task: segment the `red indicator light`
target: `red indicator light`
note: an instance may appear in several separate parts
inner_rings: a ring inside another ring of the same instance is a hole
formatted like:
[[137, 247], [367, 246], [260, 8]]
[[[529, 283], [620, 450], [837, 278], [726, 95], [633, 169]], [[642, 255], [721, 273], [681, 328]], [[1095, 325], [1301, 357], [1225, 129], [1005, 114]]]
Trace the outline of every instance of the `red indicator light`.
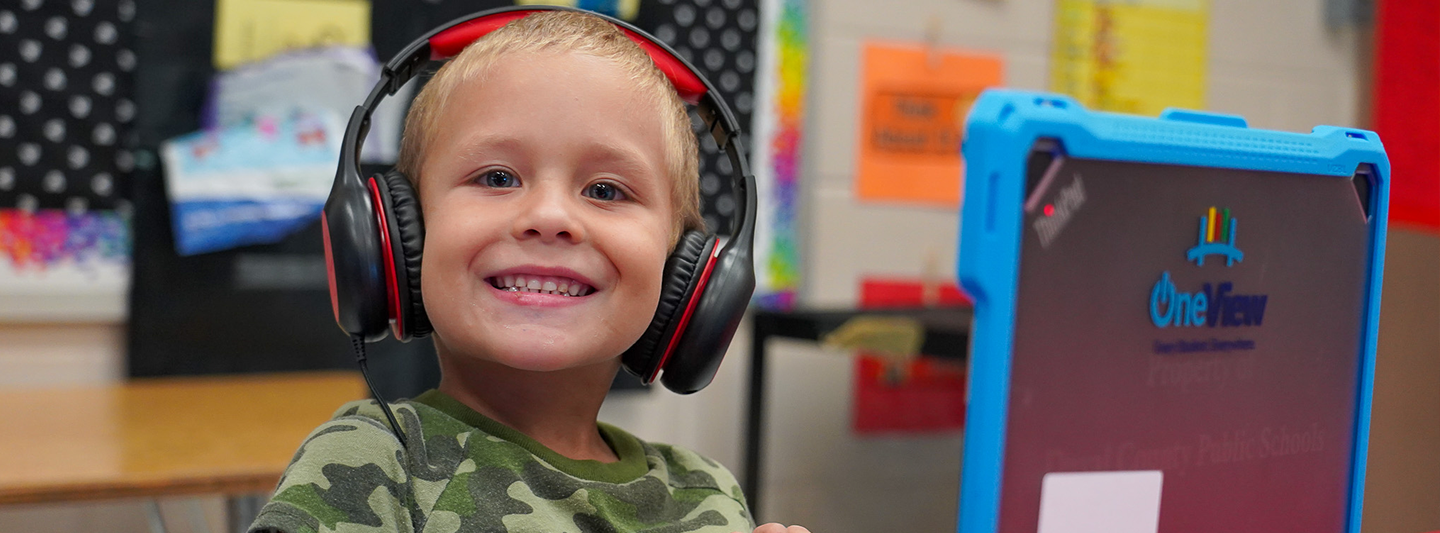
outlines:
[[1054, 212], [1054, 204], [1046, 204], [1043, 209], [1044, 215], [1048, 217], [1053, 216]]

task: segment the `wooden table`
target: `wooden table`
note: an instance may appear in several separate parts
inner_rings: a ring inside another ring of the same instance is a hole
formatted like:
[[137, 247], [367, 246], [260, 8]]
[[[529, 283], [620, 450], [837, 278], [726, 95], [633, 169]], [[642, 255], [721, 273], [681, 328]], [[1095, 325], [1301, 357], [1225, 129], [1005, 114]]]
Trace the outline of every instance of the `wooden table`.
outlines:
[[148, 498], [201, 494], [236, 496], [271, 492], [302, 440], [344, 402], [369, 397], [362, 378], [354, 371], [285, 374], [139, 379], [116, 385], [74, 388], [0, 390], [0, 482], [0, 504], [40, 503], [123, 498]]

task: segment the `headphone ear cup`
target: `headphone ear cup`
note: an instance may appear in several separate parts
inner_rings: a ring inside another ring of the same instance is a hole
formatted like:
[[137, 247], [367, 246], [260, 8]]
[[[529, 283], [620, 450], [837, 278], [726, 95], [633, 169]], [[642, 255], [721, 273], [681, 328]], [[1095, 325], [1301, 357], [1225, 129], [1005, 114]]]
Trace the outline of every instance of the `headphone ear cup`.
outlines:
[[355, 178], [337, 183], [332, 190], [321, 217], [322, 232], [331, 304], [338, 326], [349, 335], [358, 336], [368, 342], [383, 340], [388, 328], [389, 310], [385, 258], [390, 251], [382, 238], [383, 226], [376, 211], [384, 209], [378, 187], [372, 187], [374, 179], [363, 181]]
[[394, 332], [397, 339], [403, 341], [428, 335], [432, 329], [423, 305], [421, 286], [421, 267], [425, 233], [418, 198], [408, 178], [397, 170], [391, 170], [383, 174], [382, 182], [389, 191], [387, 208], [393, 229], [392, 248], [397, 264], [396, 273], [401, 315], [398, 326]]
[[666, 352], [696, 289], [700, 271], [705, 266], [716, 243], [715, 237], [696, 231], [687, 231], [681, 238], [664, 266], [660, 299], [650, 325], [642, 336], [621, 357], [625, 368], [646, 383], [653, 381], [665, 358]]
[[689, 322], [679, 333], [669, 362], [664, 363], [664, 374], [659, 378], [666, 388], [679, 394], [689, 394], [704, 388], [713, 380], [732, 338], [744, 316], [755, 287], [755, 280], [751, 248], [747, 246], [728, 246], [717, 253], [709, 272], [702, 278], [703, 289], [696, 295]]

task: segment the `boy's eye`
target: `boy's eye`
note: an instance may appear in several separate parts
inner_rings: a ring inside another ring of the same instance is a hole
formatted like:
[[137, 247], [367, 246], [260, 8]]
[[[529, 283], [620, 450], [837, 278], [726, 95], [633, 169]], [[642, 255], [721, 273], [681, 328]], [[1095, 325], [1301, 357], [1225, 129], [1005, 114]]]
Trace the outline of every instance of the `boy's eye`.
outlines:
[[486, 186], [498, 188], [507, 188], [519, 186], [519, 179], [508, 172], [501, 170], [493, 170], [483, 173], [479, 180]]
[[614, 184], [603, 182], [598, 182], [587, 186], [583, 195], [599, 200], [613, 201], [618, 200], [622, 200], [626, 198], [625, 194]]

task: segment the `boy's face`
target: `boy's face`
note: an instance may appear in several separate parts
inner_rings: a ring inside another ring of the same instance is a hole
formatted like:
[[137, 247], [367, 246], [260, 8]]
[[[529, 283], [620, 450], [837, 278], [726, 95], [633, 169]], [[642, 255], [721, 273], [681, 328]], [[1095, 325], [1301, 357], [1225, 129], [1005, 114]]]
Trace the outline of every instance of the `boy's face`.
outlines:
[[420, 197], [426, 225], [422, 279], [424, 303], [440, 344], [453, 357], [477, 357], [518, 369], [549, 372], [613, 360], [645, 332], [657, 306], [674, 213], [666, 168], [660, 110], [638, 97], [623, 70], [609, 61], [584, 54], [539, 52], [504, 55], [476, 81], [462, 85], [451, 95], [431, 137], [421, 169]]

